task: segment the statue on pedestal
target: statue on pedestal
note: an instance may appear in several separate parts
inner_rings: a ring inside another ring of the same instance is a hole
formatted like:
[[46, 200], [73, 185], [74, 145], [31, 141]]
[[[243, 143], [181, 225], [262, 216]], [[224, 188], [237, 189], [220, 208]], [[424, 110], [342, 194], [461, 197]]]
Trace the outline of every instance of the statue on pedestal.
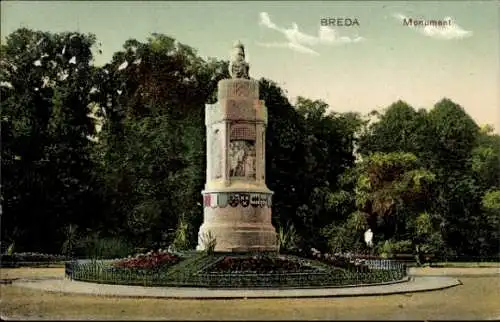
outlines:
[[239, 41], [235, 43], [231, 52], [231, 60], [229, 66], [229, 72], [232, 78], [239, 78], [250, 79], [249, 74], [249, 64], [245, 60], [245, 53], [243, 44]]

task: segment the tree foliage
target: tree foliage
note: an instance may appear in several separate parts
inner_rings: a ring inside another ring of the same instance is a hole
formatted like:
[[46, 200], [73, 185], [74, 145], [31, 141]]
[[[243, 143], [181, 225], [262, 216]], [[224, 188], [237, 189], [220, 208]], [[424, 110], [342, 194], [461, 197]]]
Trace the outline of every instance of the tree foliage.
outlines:
[[8, 36], [1, 48], [1, 66], [2, 144], [2, 202], [7, 215], [2, 226], [3, 239], [16, 239], [19, 249], [24, 247], [60, 250], [59, 242], [63, 236], [62, 227], [71, 223], [83, 223], [91, 220], [93, 193], [93, 164], [89, 156], [90, 142], [87, 137], [93, 134], [94, 126], [89, 114], [89, 93], [91, 84], [86, 82], [91, 72], [90, 63], [92, 59], [91, 48], [95, 42], [94, 36], [75, 33], [52, 34], [24, 29], [19, 29]]

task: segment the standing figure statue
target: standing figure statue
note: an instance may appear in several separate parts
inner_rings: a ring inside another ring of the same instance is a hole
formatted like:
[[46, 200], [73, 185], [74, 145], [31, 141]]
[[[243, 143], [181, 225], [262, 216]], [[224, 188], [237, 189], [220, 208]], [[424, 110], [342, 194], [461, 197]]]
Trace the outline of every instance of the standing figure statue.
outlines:
[[230, 176], [235, 177], [244, 177], [245, 175], [244, 161], [245, 157], [245, 146], [243, 141], [233, 141], [229, 143], [230, 166]]
[[256, 154], [255, 147], [253, 144], [249, 146], [246, 152], [245, 165], [245, 176], [250, 179], [255, 179], [256, 175]]
[[255, 179], [256, 169], [256, 153], [254, 144], [243, 140], [239, 140], [230, 142], [229, 146], [230, 168], [230, 177], [242, 177], [250, 179]]
[[249, 64], [245, 60], [245, 53], [243, 44], [239, 41], [235, 43], [231, 52], [231, 58], [229, 66], [229, 72], [232, 78], [239, 78], [250, 79], [249, 74]]

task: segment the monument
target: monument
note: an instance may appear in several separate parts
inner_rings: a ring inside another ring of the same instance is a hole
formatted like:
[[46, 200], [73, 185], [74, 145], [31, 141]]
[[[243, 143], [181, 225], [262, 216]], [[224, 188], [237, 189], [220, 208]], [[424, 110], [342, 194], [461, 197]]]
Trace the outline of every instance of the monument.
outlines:
[[[230, 65], [231, 79], [221, 80], [218, 84], [218, 103], [206, 106], [207, 154], [207, 174], [205, 187], [202, 192], [204, 203], [204, 221], [198, 233], [198, 250], [210, 250], [209, 254], [186, 252], [182, 253], [163, 250], [110, 261], [82, 260], [66, 261], [64, 275], [73, 280], [113, 284], [169, 287], [168, 294], [180, 287], [190, 287], [209, 288], [211, 292], [220, 289], [255, 289], [260, 294], [268, 289], [339, 287], [356, 283], [363, 285], [377, 283], [402, 282], [407, 276], [406, 267], [400, 263], [395, 264], [373, 260], [368, 263], [351, 262], [352, 258], [303, 253], [307, 256], [283, 256], [278, 253], [276, 232], [271, 222], [271, 209], [272, 193], [265, 184], [265, 144], [267, 120], [267, 112], [264, 102], [259, 99], [259, 82], [250, 79], [243, 45], [236, 43], [233, 49]], [[241, 297], [242, 292], [229, 292]], [[368, 232], [366, 239], [368, 244], [371, 238]], [[259, 256], [254, 256], [253, 252], [259, 252]], [[179, 292], [181, 298], [186, 292]], [[319, 294], [326, 295], [322, 289]]]
[[206, 104], [205, 121], [207, 133], [207, 171], [205, 188], [203, 192], [204, 221], [199, 230], [197, 250], [202, 250], [206, 247], [205, 242], [208, 235], [216, 240], [214, 252], [236, 252], [273, 251], [277, 250], [277, 240], [276, 231], [271, 222], [272, 193], [265, 184], [265, 145], [267, 121], [267, 109], [264, 101], [259, 100], [259, 82], [249, 78], [249, 66], [245, 59], [244, 46], [239, 41], [233, 46], [229, 68], [231, 77], [218, 82], [218, 101], [214, 104]]

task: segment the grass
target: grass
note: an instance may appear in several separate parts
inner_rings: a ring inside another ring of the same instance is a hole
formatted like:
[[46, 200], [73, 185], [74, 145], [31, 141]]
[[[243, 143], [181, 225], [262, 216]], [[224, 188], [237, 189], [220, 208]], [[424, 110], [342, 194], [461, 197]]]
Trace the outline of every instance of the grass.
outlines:
[[[39, 319], [111, 319], [118, 320], [167, 319], [242, 320], [281, 319], [285, 320], [298, 319], [306, 320], [313, 319], [360, 319], [400, 319], [426, 320], [449, 319], [485, 319], [500, 318], [500, 310], [497, 301], [500, 296], [500, 276], [495, 277], [460, 277], [463, 285], [445, 290], [420, 293], [371, 297], [316, 299], [194, 300], [144, 299], [118, 298], [51, 293], [6, 285], [0, 286], [2, 316], [20, 319], [32, 318]], [[5, 278], [34, 277], [63, 276], [63, 269], [0, 269], [0, 277]]]
[[478, 267], [500, 267], [500, 262], [435, 262], [437, 263], [433, 263], [429, 266], [434, 267], [457, 267], [461, 268]]
[[0, 279], [15, 279], [19, 278], [26, 279], [41, 278], [39, 277], [49, 278], [53, 277], [60, 278], [64, 276], [64, 267], [60, 268], [0, 268]]
[[424, 267], [420, 268], [410, 268], [410, 273], [414, 275], [425, 276], [449, 276], [470, 277], [477, 276], [481, 277], [492, 276], [499, 276], [500, 271], [500, 267], [442, 267], [438, 268], [434, 267]]

